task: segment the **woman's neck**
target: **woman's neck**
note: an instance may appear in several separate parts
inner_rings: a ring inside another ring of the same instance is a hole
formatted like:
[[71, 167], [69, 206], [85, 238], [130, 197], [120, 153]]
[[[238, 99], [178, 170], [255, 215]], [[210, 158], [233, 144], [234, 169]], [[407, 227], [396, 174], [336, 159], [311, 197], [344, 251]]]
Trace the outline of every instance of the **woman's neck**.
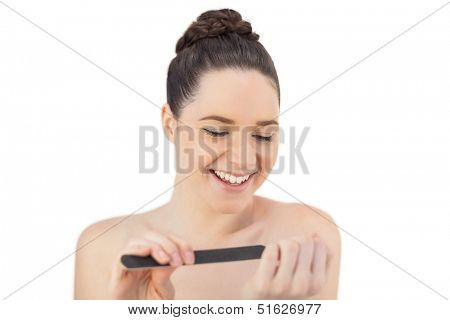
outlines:
[[169, 226], [172, 231], [180, 235], [192, 238], [198, 237], [203, 240], [207, 239], [212, 242], [221, 242], [227, 239], [234, 234], [252, 225], [255, 219], [254, 201], [253, 197], [241, 212], [231, 213], [218, 212], [213, 208], [209, 206], [207, 202], [196, 193], [192, 192], [193, 188], [187, 184], [180, 183], [174, 187], [170, 201], [165, 205], [164, 212], [164, 218], [165, 224]]

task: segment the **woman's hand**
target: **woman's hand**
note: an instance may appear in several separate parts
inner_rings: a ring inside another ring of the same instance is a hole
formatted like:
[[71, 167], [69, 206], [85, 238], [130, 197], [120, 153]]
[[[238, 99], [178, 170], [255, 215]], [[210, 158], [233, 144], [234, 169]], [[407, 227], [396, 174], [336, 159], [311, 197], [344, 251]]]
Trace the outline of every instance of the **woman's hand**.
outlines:
[[[192, 248], [187, 242], [173, 235], [166, 236], [152, 231], [144, 238], [134, 239], [129, 241], [125, 247], [120, 253], [114, 263], [109, 282], [108, 293], [110, 299], [131, 299], [135, 300], [140, 299], [163, 300], [174, 299], [175, 292], [174, 287], [170, 280], [170, 277], [177, 267], [183, 264], [194, 264], [194, 256]], [[165, 264], [170, 262], [170, 266], [144, 269], [129, 269], [122, 265], [120, 258], [123, 254], [130, 254], [142, 256], [151, 256], [160, 263]]]
[[323, 288], [326, 278], [327, 252], [327, 248], [324, 242], [317, 236], [311, 237], [295, 237], [291, 239], [286, 239], [280, 240], [275, 244], [268, 245], [263, 252], [259, 266], [254, 275], [243, 287], [241, 299], [304, 299], [317, 293]]

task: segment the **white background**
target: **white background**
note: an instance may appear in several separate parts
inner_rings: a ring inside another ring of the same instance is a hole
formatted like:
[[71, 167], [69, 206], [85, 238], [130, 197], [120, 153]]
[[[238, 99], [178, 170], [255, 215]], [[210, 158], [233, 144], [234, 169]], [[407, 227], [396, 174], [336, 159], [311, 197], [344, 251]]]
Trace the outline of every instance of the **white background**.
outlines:
[[[311, 128], [301, 151], [311, 172], [307, 176], [297, 167], [295, 175], [287, 172], [272, 175], [271, 179], [303, 201], [329, 212], [339, 226], [448, 298], [449, 292], [450, 135], [449, 86], [449, 5], [386, 46], [280, 117], [282, 127]], [[170, 173], [139, 174], [139, 127], [145, 125], [161, 126], [159, 109], [0, 3], [0, 294], [3, 298], [73, 252], [80, 232], [88, 225], [98, 220], [131, 213], [174, 183], [173, 154], [158, 161], [170, 161]], [[202, 11], [229, 7], [239, 11], [248, 20], [275, 62], [281, 85], [281, 111], [285, 110], [444, 4], [440, 1], [330, 1], [326, 2], [198, 1], [3, 1], [8, 5], [159, 106], [166, 101], [165, 81], [168, 64], [175, 55], [175, 44], [186, 28]], [[342, 255], [339, 300], [440, 300], [444, 299], [363, 245], [342, 230]], [[74, 258], [71, 256], [14, 294], [8, 299], [72, 299]], [[258, 191], [260, 195], [291, 202], [296, 201], [267, 181]], [[148, 210], [168, 201], [169, 192], [141, 210]], [[290, 151], [288, 143], [280, 146], [280, 156], [287, 157]]]

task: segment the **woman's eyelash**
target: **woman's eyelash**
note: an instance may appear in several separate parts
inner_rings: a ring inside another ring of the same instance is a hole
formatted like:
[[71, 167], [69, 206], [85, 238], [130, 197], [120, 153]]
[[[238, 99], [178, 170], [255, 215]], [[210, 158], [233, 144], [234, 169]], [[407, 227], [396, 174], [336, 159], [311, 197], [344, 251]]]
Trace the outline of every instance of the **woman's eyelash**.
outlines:
[[208, 134], [214, 136], [224, 136], [229, 132], [224, 131], [224, 132], [213, 131], [205, 128], [203, 130]]
[[[224, 136], [228, 134], [229, 133], [225, 131], [223, 132], [215, 131], [204, 128], [203, 129], [206, 133], [215, 137], [220, 137]], [[256, 135], [252, 135], [259, 141], [270, 141], [272, 140], [272, 136], [266, 136]]]
[[264, 141], [270, 141], [272, 140], [272, 136], [267, 136], [253, 135], [257, 140]]

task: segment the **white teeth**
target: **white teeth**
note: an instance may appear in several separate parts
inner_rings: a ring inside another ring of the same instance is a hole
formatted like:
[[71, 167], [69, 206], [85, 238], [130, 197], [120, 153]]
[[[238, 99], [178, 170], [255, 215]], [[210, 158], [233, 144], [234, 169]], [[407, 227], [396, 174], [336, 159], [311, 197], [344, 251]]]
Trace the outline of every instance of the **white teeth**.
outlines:
[[239, 177], [237, 176], [231, 175], [227, 173], [220, 171], [214, 170], [215, 174], [223, 180], [228, 182], [232, 184], [240, 184], [244, 182], [249, 179], [250, 175], [240, 176]]

